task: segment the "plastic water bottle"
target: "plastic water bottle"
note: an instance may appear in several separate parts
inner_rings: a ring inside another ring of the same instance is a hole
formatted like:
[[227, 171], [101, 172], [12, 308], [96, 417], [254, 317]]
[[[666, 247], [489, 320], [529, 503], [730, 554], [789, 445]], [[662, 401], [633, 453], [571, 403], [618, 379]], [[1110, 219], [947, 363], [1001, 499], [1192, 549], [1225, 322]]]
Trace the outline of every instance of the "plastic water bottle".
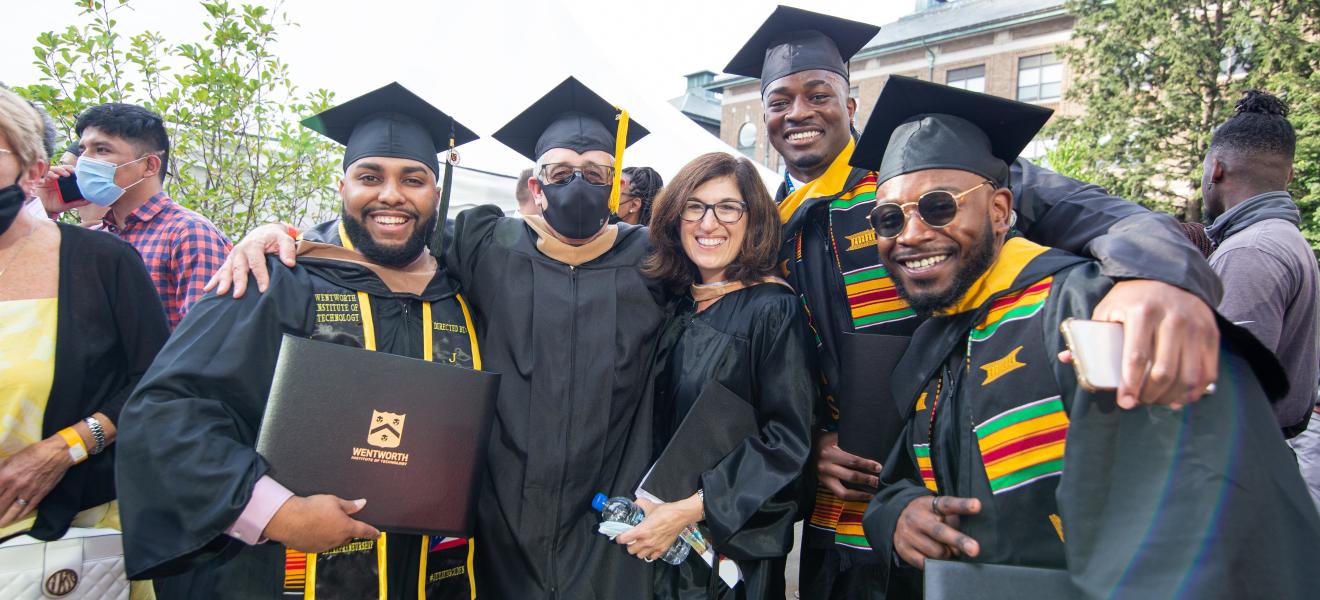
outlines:
[[[604, 493], [597, 493], [592, 500], [592, 507], [600, 513], [602, 522], [600, 532], [612, 538], [638, 524], [644, 519], [644, 512], [642, 508], [628, 499], [622, 497], [608, 498]], [[661, 560], [672, 565], [678, 565], [687, 557], [690, 551], [690, 545], [680, 537], [676, 539], [673, 545], [661, 556]]]

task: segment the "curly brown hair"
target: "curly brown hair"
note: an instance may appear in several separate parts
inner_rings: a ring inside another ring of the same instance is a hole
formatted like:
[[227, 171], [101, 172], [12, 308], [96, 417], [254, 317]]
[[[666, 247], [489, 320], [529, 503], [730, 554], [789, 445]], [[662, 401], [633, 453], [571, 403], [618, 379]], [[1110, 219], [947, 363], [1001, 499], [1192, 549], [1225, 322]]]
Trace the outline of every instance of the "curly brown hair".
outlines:
[[681, 238], [681, 215], [684, 205], [701, 185], [718, 178], [732, 177], [746, 205], [747, 228], [739, 253], [726, 272], [729, 279], [752, 283], [775, 274], [776, 261], [781, 241], [780, 222], [777, 209], [753, 163], [747, 159], [720, 152], [703, 154], [685, 165], [670, 183], [664, 187], [654, 201], [649, 231], [653, 251], [643, 264], [643, 273], [664, 283], [676, 291], [685, 290], [699, 279], [697, 268], [683, 250]]

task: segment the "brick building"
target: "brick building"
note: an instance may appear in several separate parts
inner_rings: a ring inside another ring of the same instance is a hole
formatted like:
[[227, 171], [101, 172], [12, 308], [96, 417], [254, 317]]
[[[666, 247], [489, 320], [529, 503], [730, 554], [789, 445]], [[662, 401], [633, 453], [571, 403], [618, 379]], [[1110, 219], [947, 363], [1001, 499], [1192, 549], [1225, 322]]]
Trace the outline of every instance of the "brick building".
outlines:
[[[863, 129], [887, 76], [896, 74], [920, 78], [1050, 107], [1063, 114], [1078, 114], [1082, 108], [1062, 99], [1069, 77], [1067, 68], [1053, 52], [1056, 47], [1070, 42], [1074, 19], [1065, 12], [1063, 0], [917, 0], [916, 12], [888, 25], [850, 61], [851, 96], [857, 99], [856, 126]], [[758, 79], [738, 77], [717, 79], [705, 85], [709, 90], [721, 92], [720, 138], [770, 169], [782, 171], [782, 160], [766, 141]], [[1036, 140], [1023, 154], [1033, 160], [1043, 155], [1048, 140]]]

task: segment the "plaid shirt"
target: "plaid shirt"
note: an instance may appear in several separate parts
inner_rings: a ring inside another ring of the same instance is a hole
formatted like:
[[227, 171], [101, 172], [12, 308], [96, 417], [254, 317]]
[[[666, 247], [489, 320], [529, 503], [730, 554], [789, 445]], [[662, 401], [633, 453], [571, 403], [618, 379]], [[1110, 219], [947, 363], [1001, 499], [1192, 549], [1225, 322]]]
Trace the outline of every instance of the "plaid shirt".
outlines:
[[232, 246], [231, 242], [206, 218], [173, 202], [164, 192], [159, 192], [130, 214], [121, 228], [112, 221], [112, 213], [108, 213], [103, 221], [105, 230], [118, 236], [131, 244], [141, 255], [163, 305], [172, 330], [176, 327], [191, 305], [203, 295], [203, 288], [211, 276], [218, 270]]

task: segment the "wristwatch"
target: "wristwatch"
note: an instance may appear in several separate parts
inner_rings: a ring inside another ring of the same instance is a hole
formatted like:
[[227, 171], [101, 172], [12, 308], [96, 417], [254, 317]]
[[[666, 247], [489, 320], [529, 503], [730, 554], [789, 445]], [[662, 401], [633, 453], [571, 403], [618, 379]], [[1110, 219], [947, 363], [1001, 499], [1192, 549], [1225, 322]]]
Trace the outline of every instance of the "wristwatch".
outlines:
[[95, 417], [90, 416], [84, 419], [84, 422], [88, 427], [94, 439], [95, 444], [92, 448], [88, 450], [88, 454], [95, 455], [101, 453], [105, 448], [105, 435], [103, 427]]

